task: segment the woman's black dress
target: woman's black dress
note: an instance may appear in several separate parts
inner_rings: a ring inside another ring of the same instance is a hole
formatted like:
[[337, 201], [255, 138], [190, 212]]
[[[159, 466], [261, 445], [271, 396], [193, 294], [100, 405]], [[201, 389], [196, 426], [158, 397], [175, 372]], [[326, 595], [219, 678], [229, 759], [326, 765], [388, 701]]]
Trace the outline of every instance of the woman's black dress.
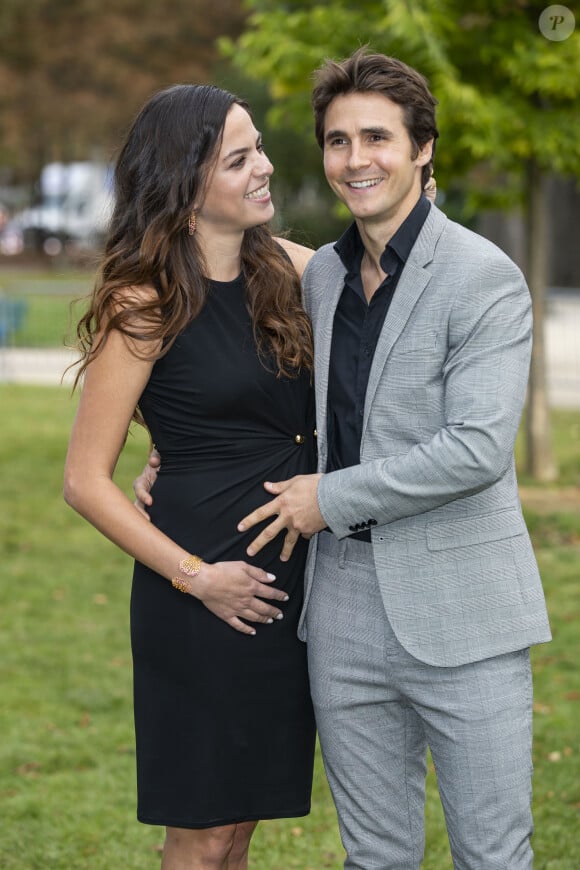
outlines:
[[208, 561], [247, 560], [277, 575], [276, 585], [290, 593], [289, 602], [279, 604], [285, 618], [270, 625], [255, 624], [256, 636], [242, 635], [206, 609], [201, 602], [174, 589], [169, 581], [136, 562], [133, 581], [131, 611], [139, 821], [184, 828], [207, 827], [249, 820], [300, 816], [309, 813], [315, 736], [315, 727], [309, 692], [305, 645], [295, 636], [302, 600], [303, 573], [307, 542], [301, 539], [289, 563], [280, 562], [281, 535], [251, 561], [244, 551], [261, 526], [241, 535], [235, 528], [240, 519], [270, 498], [262, 483], [314, 471], [314, 417], [312, 392], [306, 372], [296, 379], [279, 378], [258, 359], [245, 300], [242, 278], [230, 283], [212, 282], [206, 306], [154, 368], [139, 405], [161, 457], [161, 469], [153, 490], [152, 522], [188, 551]]

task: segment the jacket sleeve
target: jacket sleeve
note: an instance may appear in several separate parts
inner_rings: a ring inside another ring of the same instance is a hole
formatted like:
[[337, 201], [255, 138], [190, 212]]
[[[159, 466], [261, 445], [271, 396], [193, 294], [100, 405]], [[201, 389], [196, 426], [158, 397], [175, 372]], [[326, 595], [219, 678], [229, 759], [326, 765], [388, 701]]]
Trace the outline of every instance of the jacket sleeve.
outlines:
[[[459, 292], [449, 300], [447, 350], [441, 378], [445, 424], [423, 442], [409, 443], [407, 452], [382, 457], [324, 475], [319, 483], [318, 496], [320, 510], [328, 525], [339, 538], [349, 535], [355, 523], [372, 519], [372, 524], [381, 525], [431, 510], [454, 500], [477, 493], [498, 481], [512, 465], [514, 444], [525, 398], [531, 353], [532, 321], [530, 294], [521, 272], [509, 259], [502, 256], [491, 262], [483, 262], [467, 282], [462, 280]], [[385, 386], [398, 374], [387, 362]], [[368, 430], [377, 425], [371, 407]], [[380, 432], [371, 432], [369, 437], [380, 440]]]

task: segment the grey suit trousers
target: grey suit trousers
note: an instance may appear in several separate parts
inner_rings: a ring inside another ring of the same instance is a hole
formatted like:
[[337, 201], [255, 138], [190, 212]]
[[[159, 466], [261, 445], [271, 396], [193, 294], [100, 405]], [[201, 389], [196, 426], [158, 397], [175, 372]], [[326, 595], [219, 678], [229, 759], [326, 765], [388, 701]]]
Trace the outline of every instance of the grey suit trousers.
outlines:
[[441, 668], [425, 664], [406, 652], [392, 631], [379, 590], [371, 544], [350, 539], [340, 540], [322, 531], [308, 611], [308, 646], [311, 686], [325, 767], [337, 809], [348, 870], [418, 870], [423, 857], [426, 748], [431, 748], [455, 867], [459, 870], [528, 870], [532, 867], [531, 766], [532, 685], [528, 649], [456, 667]]

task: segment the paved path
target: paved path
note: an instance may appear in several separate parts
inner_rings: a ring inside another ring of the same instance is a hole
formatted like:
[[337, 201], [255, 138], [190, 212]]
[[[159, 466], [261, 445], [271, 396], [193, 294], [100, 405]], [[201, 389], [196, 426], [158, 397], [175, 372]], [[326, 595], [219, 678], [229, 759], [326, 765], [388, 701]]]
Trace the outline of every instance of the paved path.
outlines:
[[70, 385], [74, 377], [74, 371], [65, 374], [65, 370], [78, 356], [71, 351], [52, 349], [0, 348], [0, 382], [21, 383], [43, 385]]
[[[21, 383], [43, 385], [71, 385], [74, 375], [74, 370], [65, 373], [66, 367], [76, 359], [75, 353], [58, 350], [19, 349], [0, 349], [0, 382]], [[580, 336], [570, 338], [568, 343], [560, 341], [558, 335], [551, 335], [548, 329], [547, 339], [548, 357], [548, 384], [551, 406], [561, 408], [580, 408]]]
[[[546, 316], [546, 345], [548, 384], [551, 406], [563, 408], [580, 408], [580, 292], [555, 291], [550, 295]], [[67, 366], [76, 359], [72, 351], [11, 348], [0, 348], [0, 382], [6, 382], [53, 385], [60, 383]], [[68, 372], [62, 382], [66, 385], [70, 385], [75, 372]]]
[[545, 334], [548, 386], [551, 406], [569, 408], [580, 408], [580, 292], [555, 292], [549, 297], [546, 312]]

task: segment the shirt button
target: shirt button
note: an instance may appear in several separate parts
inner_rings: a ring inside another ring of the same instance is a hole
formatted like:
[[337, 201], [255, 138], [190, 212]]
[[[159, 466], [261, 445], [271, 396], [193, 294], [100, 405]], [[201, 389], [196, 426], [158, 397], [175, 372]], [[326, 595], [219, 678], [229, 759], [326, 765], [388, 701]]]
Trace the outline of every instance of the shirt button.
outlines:
[[294, 440], [296, 444], [303, 444], [305, 440], [304, 436], [300, 434], [296, 434], [298, 435], [295, 435]]

